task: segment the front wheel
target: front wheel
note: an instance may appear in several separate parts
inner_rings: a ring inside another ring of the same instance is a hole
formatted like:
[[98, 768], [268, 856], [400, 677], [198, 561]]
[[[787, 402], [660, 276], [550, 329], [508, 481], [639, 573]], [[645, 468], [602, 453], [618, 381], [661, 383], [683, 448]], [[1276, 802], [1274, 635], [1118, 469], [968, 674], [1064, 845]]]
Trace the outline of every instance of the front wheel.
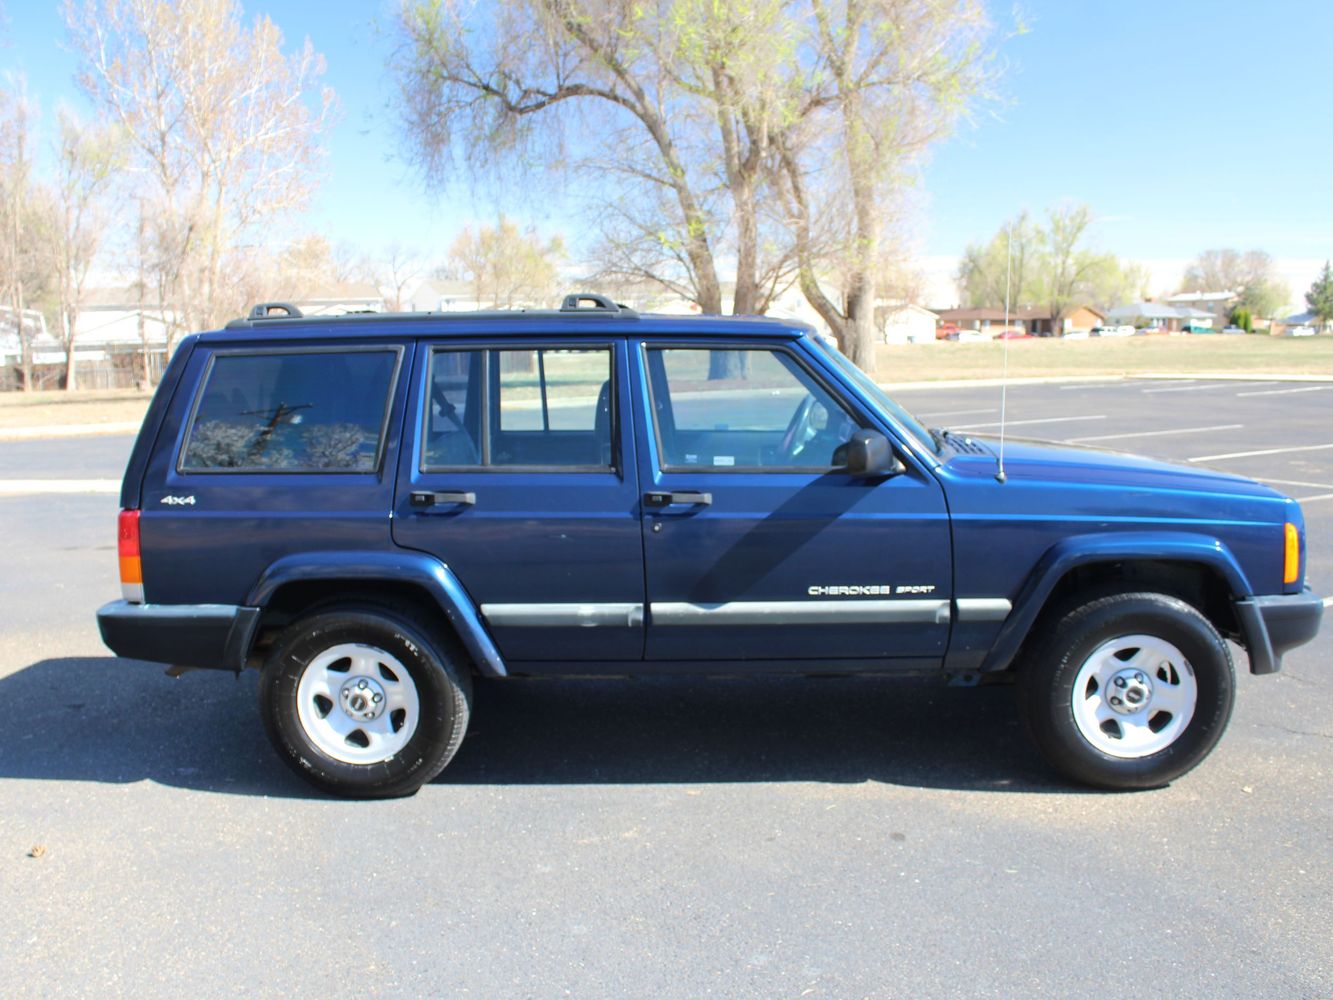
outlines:
[[1103, 788], [1134, 789], [1158, 787], [1189, 771], [1209, 754], [1228, 723], [1234, 700], [1234, 669], [1226, 642], [1198, 611], [1178, 598], [1152, 593], [1120, 593], [1097, 599], [1059, 613], [1049, 633], [1020, 672], [1020, 711], [1038, 749], [1054, 768], [1081, 782]]
[[320, 789], [347, 797], [378, 798], [410, 795], [441, 771], [458, 749], [468, 722], [470, 697], [469, 675], [450, 655], [447, 643], [426, 624], [387, 608], [338, 605], [318, 611], [296, 621], [280, 635], [262, 673], [259, 694], [265, 729], [281, 757], [301, 776]]

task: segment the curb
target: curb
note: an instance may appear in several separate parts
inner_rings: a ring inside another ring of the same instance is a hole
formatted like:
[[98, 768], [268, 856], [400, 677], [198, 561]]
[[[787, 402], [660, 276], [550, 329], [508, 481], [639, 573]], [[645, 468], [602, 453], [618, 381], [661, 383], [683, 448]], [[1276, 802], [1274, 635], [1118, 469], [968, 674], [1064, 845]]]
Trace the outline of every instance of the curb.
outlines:
[[75, 424], [0, 428], [0, 440], [30, 440], [52, 438], [126, 434], [136, 434], [141, 425], [141, 421], [93, 424]]

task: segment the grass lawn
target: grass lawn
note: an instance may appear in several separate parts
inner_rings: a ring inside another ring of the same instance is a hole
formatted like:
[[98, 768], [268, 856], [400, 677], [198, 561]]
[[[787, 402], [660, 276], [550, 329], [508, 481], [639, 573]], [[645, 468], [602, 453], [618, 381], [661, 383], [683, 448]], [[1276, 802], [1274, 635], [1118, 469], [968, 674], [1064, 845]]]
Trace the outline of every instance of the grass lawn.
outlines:
[[[1259, 378], [1272, 374], [1333, 376], [1333, 337], [1285, 338], [1216, 335], [1212, 336], [1165, 336], [1076, 340], [1041, 339], [1009, 341], [1009, 374], [1010, 378], [1053, 377], [1126, 376], [1167, 373], [1198, 375], [1244, 375]], [[134, 391], [93, 390], [72, 392], [0, 393], [0, 429], [56, 425], [127, 423], [141, 420], [151, 394]], [[928, 344], [879, 347], [877, 380], [885, 384], [960, 379], [1000, 378], [1003, 370], [1003, 343], [962, 343], [940, 342]]]
[[53, 391], [0, 393], [0, 429], [58, 425], [122, 423], [141, 420], [152, 394], [133, 390], [77, 390], [73, 392]]
[[[1010, 378], [1041, 377], [1126, 376], [1166, 373], [1250, 375], [1333, 375], [1333, 337], [1282, 338], [1259, 336], [1192, 335], [1068, 340], [1040, 339], [1009, 341], [1009, 374]], [[1000, 377], [1003, 370], [1003, 342], [977, 343], [938, 342], [931, 344], [880, 346], [876, 378], [883, 383]]]

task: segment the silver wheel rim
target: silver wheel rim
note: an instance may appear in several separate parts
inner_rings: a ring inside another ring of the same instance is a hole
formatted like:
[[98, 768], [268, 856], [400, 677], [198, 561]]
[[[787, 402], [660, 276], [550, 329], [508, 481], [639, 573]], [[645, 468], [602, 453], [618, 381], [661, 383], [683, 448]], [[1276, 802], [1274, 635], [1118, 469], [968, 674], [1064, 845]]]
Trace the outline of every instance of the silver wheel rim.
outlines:
[[306, 735], [321, 752], [340, 762], [363, 765], [385, 763], [399, 753], [415, 733], [420, 717], [418, 692], [410, 673], [396, 657], [379, 648], [362, 644], [345, 643], [328, 648], [311, 659], [302, 673], [297, 689], [298, 718]]
[[1073, 685], [1072, 704], [1074, 720], [1081, 735], [1096, 749], [1111, 756], [1128, 759], [1146, 757], [1170, 747], [1188, 727], [1197, 705], [1198, 689], [1193, 667], [1177, 647], [1158, 636], [1130, 635], [1115, 638], [1099, 645], [1081, 665]]

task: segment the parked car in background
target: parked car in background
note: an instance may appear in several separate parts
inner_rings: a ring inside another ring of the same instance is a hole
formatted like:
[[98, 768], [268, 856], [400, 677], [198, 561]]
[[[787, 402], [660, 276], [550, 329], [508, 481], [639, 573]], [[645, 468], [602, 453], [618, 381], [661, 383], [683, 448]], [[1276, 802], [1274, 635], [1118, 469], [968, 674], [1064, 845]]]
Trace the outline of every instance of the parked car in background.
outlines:
[[937, 325], [936, 330], [936, 339], [956, 341], [959, 335], [959, 328], [954, 322], [945, 322]]
[[1113, 325], [1093, 327], [1088, 334], [1093, 337], [1132, 337], [1135, 333], [1135, 328], [1129, 324]]
[[1248, 332], [1244, 328], [1234, 325], [1229, 325], [1221, 329], [1220, 333], [1226, 335], [1244, 335]]

